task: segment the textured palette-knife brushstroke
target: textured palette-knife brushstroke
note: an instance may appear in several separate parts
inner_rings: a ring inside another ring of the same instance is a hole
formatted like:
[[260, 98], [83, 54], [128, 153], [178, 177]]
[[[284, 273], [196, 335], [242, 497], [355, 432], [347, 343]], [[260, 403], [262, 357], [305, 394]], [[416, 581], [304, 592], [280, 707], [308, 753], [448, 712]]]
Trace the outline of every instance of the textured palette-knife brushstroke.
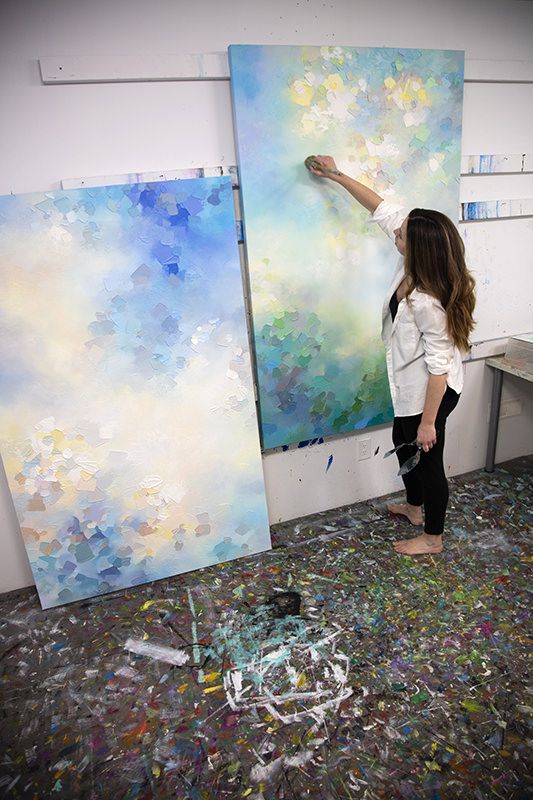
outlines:
[[0, 270], [2, 290], [0, 304], [0, 443], [12, 494], [42, 605], [49, 607], [131, 586], [269, 549], [270, 543], [233, 208], [231, 178], [216, 178], [93, 188], [0, 198]]
[[412, 207], [436, 208], [458, 220], [463, 71], [463, 52], [340, 47], [254, 46], [230, 46], [230, 64], [247, 248], [249, 263], [264, 447], [273, 447], [380, 424], [392, 419], [392, 412], [380, 339], [381, 304], [398, 259], [396, 250], [343, 189], [309, 176], [303, 164], [307, 155], [333, 153], [341, 170], [362, 180], [387, 199]]

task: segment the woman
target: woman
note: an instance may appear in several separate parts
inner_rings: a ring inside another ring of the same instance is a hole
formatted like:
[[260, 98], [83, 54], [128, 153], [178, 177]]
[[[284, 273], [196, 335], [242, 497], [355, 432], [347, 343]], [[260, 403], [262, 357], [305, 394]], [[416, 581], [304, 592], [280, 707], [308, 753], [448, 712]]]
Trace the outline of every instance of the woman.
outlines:
[[462, 353], [468, 350], [475, 302], [474, 281], [465, 264], [463, 243], [457, 230], [449, 218], [437, 211], [414, 209], [408, 214], [385, 200], [369, 188], [339, 171], [332, 156], [317, 156], [305, 163], [314, 175], [332, 180], [343, 187], [372, 214], [372, 218], [394, 242], [403, 259], [387, 294], [383, 309], [382, 337], [384, 341], [389, 382], [395, 416], [392, 435], [400, 466], [420, 450], [420, 460], [417, 466], [402, 476], [406, 490], [406, 503], [388, 505], [389, 512], [405, 516], [415, 526], [424, 524], [424, 534], [394, 543], [397, 553], [410, 555], [441, 552], [445, 516], [449, 493], [443, 462], [446, 419], [457, 404], [463, 385]]

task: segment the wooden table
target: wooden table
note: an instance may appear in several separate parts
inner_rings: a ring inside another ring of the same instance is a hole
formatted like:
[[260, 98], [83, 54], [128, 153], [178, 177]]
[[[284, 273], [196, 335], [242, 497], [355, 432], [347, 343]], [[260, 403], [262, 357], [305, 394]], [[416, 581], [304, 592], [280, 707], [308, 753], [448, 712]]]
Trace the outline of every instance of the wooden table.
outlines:
[[490, 416], [485, 469], [488, 472], [493, 472], [494, 466], [498, 428], [503, 377], [504, 372], [521, 378], [529, 382], [533, 382], [533, 365], [523, 361], [519, 362], [507, 361], [503, 355], [486, 359], [486, 365], [492, 368], [493, 372], [493, 379]]

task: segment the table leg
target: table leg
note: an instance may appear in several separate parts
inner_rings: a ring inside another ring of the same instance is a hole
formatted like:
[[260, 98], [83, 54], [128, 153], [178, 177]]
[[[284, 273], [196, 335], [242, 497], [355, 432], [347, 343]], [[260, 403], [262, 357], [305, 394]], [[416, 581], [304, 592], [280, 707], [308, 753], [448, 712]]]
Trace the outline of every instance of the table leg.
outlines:
[[501, 395], [503, 378], [503, 371], [490, 367], [493, 371], [493, 379], [488, 437], [485, 470], [490, 473], [494, 470], [495, 456], [500, 408]]

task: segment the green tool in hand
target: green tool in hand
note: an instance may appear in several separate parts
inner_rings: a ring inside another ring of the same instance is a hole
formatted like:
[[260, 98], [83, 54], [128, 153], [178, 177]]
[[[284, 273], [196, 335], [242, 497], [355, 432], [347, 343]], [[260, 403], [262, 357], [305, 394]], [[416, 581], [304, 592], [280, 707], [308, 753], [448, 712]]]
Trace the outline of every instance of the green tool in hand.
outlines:
[[316, 159], [316, 156], [312, 155], [306, 158], [304, 162], [305, 167], [309, 170], [311, 169], [315, 169], [325, 174], [331, 174], [339, 176], [343, 174], [338, 170], [334, 170], [323, 167], [321, 165]]

